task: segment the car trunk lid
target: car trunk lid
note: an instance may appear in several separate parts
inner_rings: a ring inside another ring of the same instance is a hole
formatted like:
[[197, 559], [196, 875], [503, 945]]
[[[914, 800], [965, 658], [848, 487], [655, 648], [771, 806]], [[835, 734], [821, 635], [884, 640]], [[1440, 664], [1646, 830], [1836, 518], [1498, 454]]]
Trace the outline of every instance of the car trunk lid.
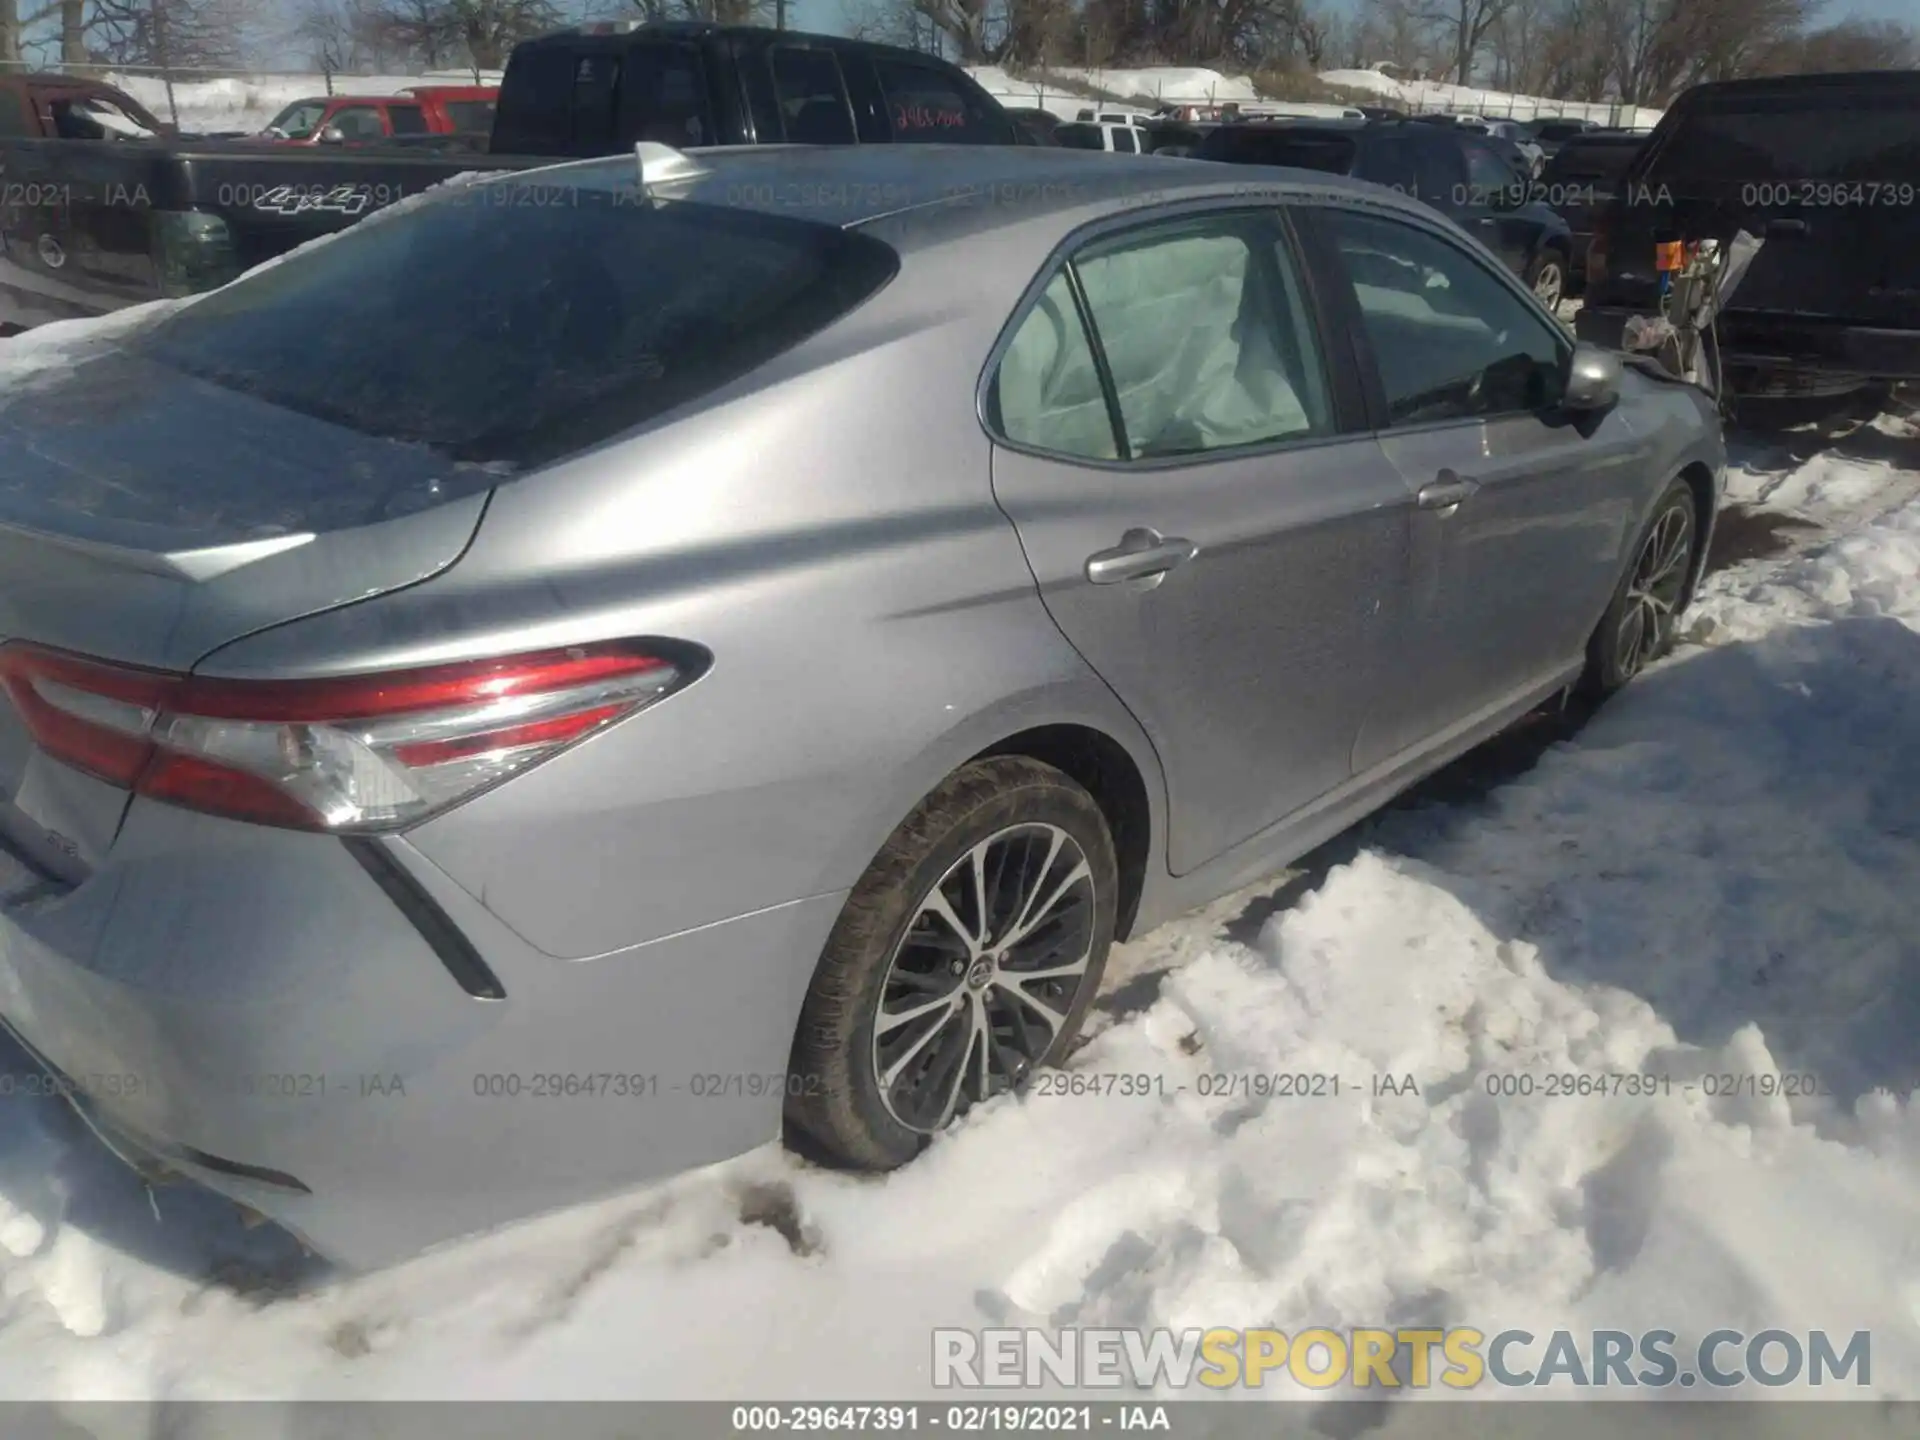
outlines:
[[[32, 371], [15, 361], [0, 399], [0, 644], [22, 641], [139, 667], [185, 672], [217, 647], [257, 630], [419, 582], [452, 565], [470, 541], [496, 476], [483, 467], [456, 464], [420, 447], [365, 436], [172, 371], [128, 352], [100, 349], [90, 353], [44, 352]], [[84, 872], [113, 840], [127, 795], [48, 759], [31, 744], [16, 701], [0, 690], [0, 841], [56, 875]]]

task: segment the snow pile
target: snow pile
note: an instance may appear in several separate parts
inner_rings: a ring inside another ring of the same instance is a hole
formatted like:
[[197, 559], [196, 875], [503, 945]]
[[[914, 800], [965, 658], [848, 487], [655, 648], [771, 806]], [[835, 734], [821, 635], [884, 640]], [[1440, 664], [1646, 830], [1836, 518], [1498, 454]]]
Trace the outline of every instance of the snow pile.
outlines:
[[1547, 117], [1581, 118], [1632, 129], [1651, 129], [1665, 113], [1659, 110], [1600, 102], [1572, 102], [1431, 81], [1402, 81], [1374, 70], [1340, 69], [1320, 72], [1319, 79], [1328, 85], [1365, 92], [1404, 103], [1416, 111], [1439, 110], [1456, 113], [1475, 113], [1487, 118], [1526, 120]]
[[[1686, 1350], [1712, 1328], [1873, 1331], [1873, 1396], [1920, 1397], [1920, 1023], [1920, 507], [1911, 505], [1787, 565], [1717, 577], [1702, 605], [1720, 631], [1647, 675], [1522, 777], [1466, 804], [1401, 804], [1288, 884], [1231, 898], [1116, 951], [1095, 1035], [1071, 1062], [1078, 1072], [1149, 1077], [1151, 1094], [1034, 1095], [984, 1106], [910, 1168], [879, 1181], [819, 1173], [773, 1149], [654, 1190], [523, 1225], [380, 1274], [291, 1296], [292, 1261], [199, 1192], [159, 1191], [157, 1220], [140, 1188], [48, 1102], [17, 1097], [0, 1109], [0, 1397], [900, 1398], [929, 1395], [932, 1326], [1472, 1325], [1482, 1329], [1673, 1329]], [[1337, 1076], [1338, 1095], [1203, 1094], [1203, 1076]], [[1666, 1093], [1546, 1095], [1549, 1075], [1669, 1076]], [[1785, 1098], [1744, 1077], [1817, 1076], [1819, 1093]], [[1398, 1405], [1379, 1418], [1383, 1438], [1427, 1433]]]
[[1151, 101], [1154, 105], [1250, 103], [1260, 99], [1249, 78], [1229, 77], [1207, 68], [1169, 67], [1122, 70], [1057, 67], [1048, 72], [1058, 80], [1071, 83], [1077, 88], [1073, 94], [1052, 83], [1017, 78], [997, 67], [978, 67], [968, 71], [986, 90], [1007, 105], [1044, 108], [1065, 119], [1075, 119], [1082, 108], [1126, 108], [1088, 98], [1095, 91], [1134, 101]]

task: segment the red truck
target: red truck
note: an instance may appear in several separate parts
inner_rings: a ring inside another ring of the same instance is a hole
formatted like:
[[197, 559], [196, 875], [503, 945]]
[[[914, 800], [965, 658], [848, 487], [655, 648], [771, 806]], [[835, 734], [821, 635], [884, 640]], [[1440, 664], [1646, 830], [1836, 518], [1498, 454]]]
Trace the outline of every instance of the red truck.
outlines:
[[0, 76], [0, 137], [30, 137], [56, 139], [150, 138], [174, 135], [174, 127], [158, 120], [129, 95], [106, 83], [55, 73], [33, 72]]
[[484, 136], [490, 131], [498, 88], [489, 86], [419, 86], [389, 96], [330, 95], [305, 98], [286, 106], [256, 138], [276, 144], [314, 145], [348, 143], [382, 143], [411, 136], [444, 135]]

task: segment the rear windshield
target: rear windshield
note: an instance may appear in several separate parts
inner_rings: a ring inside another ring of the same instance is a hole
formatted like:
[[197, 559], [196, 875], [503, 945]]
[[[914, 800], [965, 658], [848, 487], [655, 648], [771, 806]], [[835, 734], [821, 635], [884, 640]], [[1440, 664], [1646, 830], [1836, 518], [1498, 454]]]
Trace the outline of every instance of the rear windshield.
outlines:
[[1675, 117], [1675, 127], [1652, 160], [1646, 177], [1651, 181], [1692, 178], [1740, 181], [1877, 181], [1910, 184], [1920, 171], [1920, 90], [1905, 86], [1899, 91], [1838, 91], [1709, 99]]
[[647, 203], [629, 191], [555, 185], [535, 204], [529, 183], [477, 184], [400, 214], [374, 217], [310, 251], [254, 273], [181, 309], [132, 345], [165, 366], [364, 434], [426, 446], [452, 459], [530, 467], [576, 452], [714, 389], [781, 353], [864, 301], [892, 277], [898, 257], [879, 241], [814, 222], [685, 202]]
[[1548, 162], [1546, 174], [1561, 180], [1616, 180], [1624, 173], [1642, 148], [1639, 144], [1585, 143], [1576, 141], [1567, 145]]
[[1339, 174], [1350, 173], [1357, 147], [1355, 141], [1348, 137], [1224, 127], [1211, 133], [1198, 149], [1197, 158], [1219, 162], [1299, 168]]

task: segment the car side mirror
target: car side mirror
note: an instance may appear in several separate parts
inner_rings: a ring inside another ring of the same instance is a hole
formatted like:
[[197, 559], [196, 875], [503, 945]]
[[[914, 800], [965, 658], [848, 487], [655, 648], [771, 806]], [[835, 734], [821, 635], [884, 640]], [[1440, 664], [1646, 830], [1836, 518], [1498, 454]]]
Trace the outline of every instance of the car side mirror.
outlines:
[[1562, 400], [1563, 407], [1572, 412], [1595, 413], [1608, 409], [1618, 403], [1623, 374], [1623, 365], [1619, 355], [1582, 341], [1575, 346], [1569, 364]]
[[329, 125], [322, 129], [318, 137], [319, 141], [326, 144], [340, 144], [345, 142], [346, 138], [344, 130], [338, 125]]

